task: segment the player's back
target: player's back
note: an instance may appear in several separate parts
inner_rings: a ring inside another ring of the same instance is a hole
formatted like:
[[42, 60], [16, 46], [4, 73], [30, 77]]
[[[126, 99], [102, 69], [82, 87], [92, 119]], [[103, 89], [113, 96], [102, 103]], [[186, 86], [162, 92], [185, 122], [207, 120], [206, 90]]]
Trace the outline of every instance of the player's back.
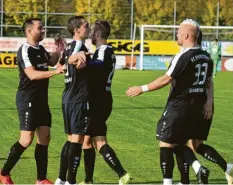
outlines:
[[199, 48], [195, 48], [191, 49], [187, 49], [182, 53], [176, 56], [172, 62], [174, 62], [170, 67], [168, 71], [173, 78], [171, 92], [168, 99], [168, 106], [175, 107], [182, 110], [195, 104], [196, 102], [201, 103], [205, 102], [206, 98], [206, 86], [207, 80], [212, 74], [213, 67], [213, 63], [209, 55], [206, 51], [202, 50]]
[[110, 46], [106, 45], [102, 45], [96, 50], [91, 61], [88, 66], [89, 70], [89, 76], [90, 94], [90, 98], [93, 100], [105, 99], [109, 98], [110, 99], [112, 98], [111, 91], [111, 86], [115, 68], [116, 60], [115, 55], [112, 48]]

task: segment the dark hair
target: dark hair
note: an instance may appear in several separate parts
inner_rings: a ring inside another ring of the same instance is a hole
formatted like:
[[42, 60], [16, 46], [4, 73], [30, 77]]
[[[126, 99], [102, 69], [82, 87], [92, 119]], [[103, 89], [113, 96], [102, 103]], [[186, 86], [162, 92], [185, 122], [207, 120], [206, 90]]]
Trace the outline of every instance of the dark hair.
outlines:
[[25, 35], [26, 35], [26, 28], [29, 26], [33, 25], [33, 22], [36, 21], [41, 21], [41, 22], [43, 21], [39, 18], [30, 18], [28, 19], [23, 23], [22, 30]]
[[69, 32], [70, 32], [73, 37], [74, 34], [74, 29], [76, 28], [80, 28], [82, 24], [86, 22], [84, 16], [75, 16], [71, 17], [68, 21], [67, 28]]
[[200, 30], [197, 40], [197, 44], [200, 46], [201, 46], [202, 38], [202, 31]]
[[95, 23], [95, 31], [100, 31], [101, 33], [101, 38], [107, 39], [109, 37], [110, 33], [111, 30], [110, 25], [107, 21], [101, 20], [97, 20]]

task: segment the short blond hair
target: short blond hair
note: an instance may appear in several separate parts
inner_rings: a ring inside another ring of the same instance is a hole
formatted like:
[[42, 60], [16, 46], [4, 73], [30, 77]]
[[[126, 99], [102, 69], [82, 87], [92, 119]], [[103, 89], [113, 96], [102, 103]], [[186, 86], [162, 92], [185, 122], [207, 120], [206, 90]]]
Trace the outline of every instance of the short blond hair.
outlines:
[[186, 19], [179, 25], [181, 26], [182, 25], [193, 26], [196, 31], [196, 34], [194, 35], [196, 40], [199, 36], [200, 32], [200, 26], [195, 20], [191, 19]]

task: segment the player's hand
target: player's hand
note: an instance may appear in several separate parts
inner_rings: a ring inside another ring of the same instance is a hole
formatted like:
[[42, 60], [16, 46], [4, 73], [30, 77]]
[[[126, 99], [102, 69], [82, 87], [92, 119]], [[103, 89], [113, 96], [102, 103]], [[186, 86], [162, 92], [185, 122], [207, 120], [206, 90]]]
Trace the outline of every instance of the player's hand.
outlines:
[[54, 39], [55, 41], [54, 45], [55, 43], [55, 52], [59, 53], [58, 54], [59, 59], [62, 55], [62, 54], [64, 51], [67, 44], [65, 39], [64, 38], [59, 35], [61, 34], [57, 34]]
[[64, 69], [63, 66], [58, 66], [55, 71], [56, 75], [64, 73]]
[[207, 101], [204, 106], [203, 109], [204, 118], [208, 120], [212, 118], [213, 114], [213, 102], [211, 101]]
[[65, 64], [61, 67], [63, 68], [63, 72], [66, 73], [67, 71], [67, 66]]
[[133, 97], [138, 96], [143, 93], [142, 88], [141, 86], [136, 86], [128, 88], [127, 92], [126, 90], [126, 95], [129, 97]]
[[86, 62], [84, 62], [78, 61], [76, 65], [77, 70], [78, 69], [81, 69], [85, 67], [86, 67]]
[[81, 51], [75, 54], [76, 58], [77, 64], [74, 65], [76, 65], [81, 62], [82, 63], [86, 63], [87, 55], [89, 55], [89, 53], [87, 52]]

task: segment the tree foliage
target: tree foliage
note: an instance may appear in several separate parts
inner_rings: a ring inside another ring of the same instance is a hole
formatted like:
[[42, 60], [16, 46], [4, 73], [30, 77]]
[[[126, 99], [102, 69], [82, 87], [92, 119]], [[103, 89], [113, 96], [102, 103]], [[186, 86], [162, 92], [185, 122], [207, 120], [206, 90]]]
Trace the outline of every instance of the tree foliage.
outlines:
[[[109, 21], [112, 29], [111, 38], [128, 39], [130, 38], [131, 28], [131, 15], [133, 14], [134, 23], [138, 25], [145, 24], [170, 25], [176, 24], [177, 25], [186, 18], [191, 18], [197, 20], [202, 25], [215, 26], [217, 22], [217, 7], [218, 1], [220, 6], [219, 19], [219, 25], [228, 26], [233, 25], [233, 5], [232, 0], [175, 0], [133, 0], [62, 0], [20, 0], [15, 1], [9, 0], [4, 0], [4, 25], [19, 25], [21, 26], [25, 19], [31, 17], [40, 17], [46, 22], [48, 26], [60, 26], [58, 29], [52, 28], [48, 29], [48, 36], [52, 36], [57, 32], [61, 32], [64, 34], [68, 34], [66, 29], [61, 29], [61, 27], [66, 27], [67, 21], [72, 15], [84, 15], [89, 22], [92, 23], [98, 19], [103, 19]], [[153, 39], [167, 39], [169, 40], [173, 38], [173, 33], [169, 30], [162, 30], [166, 32], [159, 31], [155, 32], [146, 32], [146, 37]], [[14, 28], [6, 27], [4, 30], [4, 36], [11, 35], [20, 36], [18, 29]], [[176, 1], [176, 17], [174, 21], [174, 7]], [[223, 36], [225, 39], [230, 38], [231, 33], [227, 34]], [[48, 13], [47, 15], [39, 13], [46, 11], [47, 8]], [[134, 12], [131, 12], [131, 7], [133, 1]], [[58, 15], [51, 15], [51, 13], [55, 13]], [[18, 13], [16, 12], [28, 12], [26, 13]], [[64, 13], [70, 13], [65, 16]], [[210, 33], [211, 29], [206, 32]]]

